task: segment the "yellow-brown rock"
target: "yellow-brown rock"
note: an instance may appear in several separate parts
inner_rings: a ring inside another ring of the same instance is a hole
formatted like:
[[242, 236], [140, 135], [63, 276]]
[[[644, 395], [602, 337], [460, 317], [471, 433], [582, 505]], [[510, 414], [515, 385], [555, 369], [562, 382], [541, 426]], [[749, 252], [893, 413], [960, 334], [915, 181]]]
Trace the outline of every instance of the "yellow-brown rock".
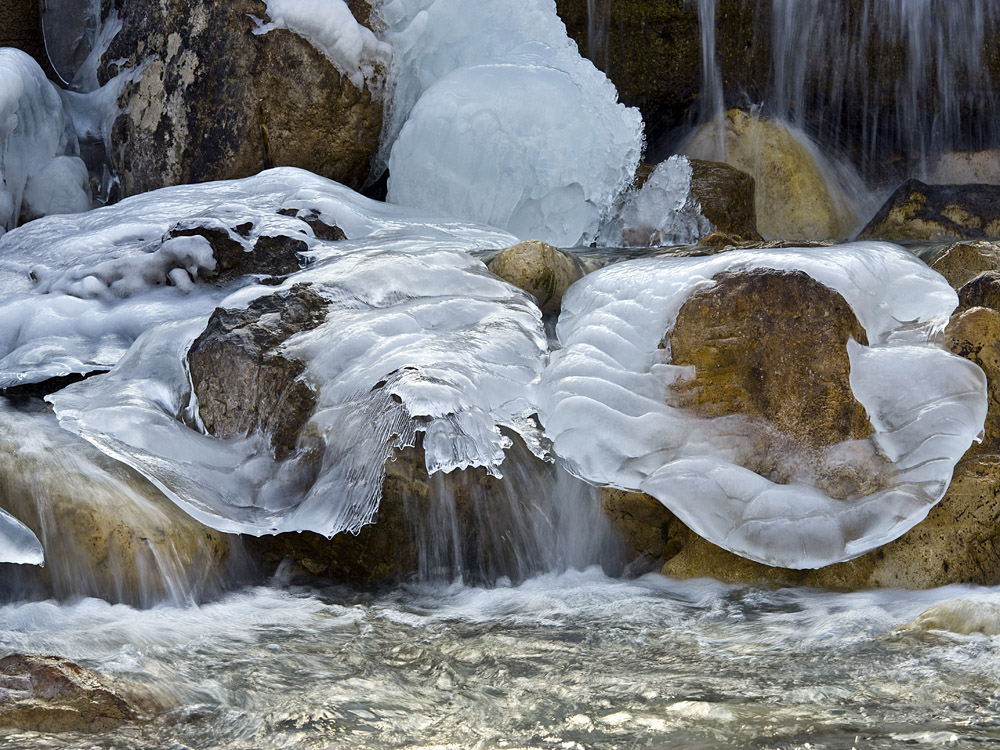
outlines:
[[984, 430], [985, 435], [982, 444], [973, 444], [966, 455], [981, 453], [1000, 453], [1000, 315], [995, 308], [972, 307], [968, 309], [961, 309], [953, 315], [945, 333], [946, 344], [952, 352], [972, 361], [983, 370], [987, 378], [988, 409]]
[[8, 579], [20, 578], [56, 597], [89, 596], [146, 607], [162, 601], [182, 602], [219, 592], [230, 551], [230, 537], [205, 527], [188, 516], [138, 473], [106, 456], [88, 443], [59, 428], [51, 414], [21, 414], [7, 411], [0, 413], [0, 506], [25, 523], [41, 541], [45, 555], [45, 567], [5, 566]]
[[1000, 270], [1000, 243], [987, 241], [970, 241], [956, 243], [949, 246], [930, 263], [930, 267], [943, 275], [951, 286], [957, 290], [972, 280], [981, 273]]
[[842, 296], [801, 272], [757, 271], [719, 274], [713, 287], [693, 293], [679, 310], [674, 328], [669, 335], [669, 347], [674, 365], [693, 365], [695, 376], [681, 387], [678, 405], [690, 407], [707, 417], [738, 414], [767, 419], [779, 432], [814, 449], [866, 437], [872, 433], [866, 412], [853, 395], [849, 384], [850, 366], [846, 348], [849, 338], [867, 344], [865, 331]]
[[859, 235], [859, 239], [904, 240], [974, 240], [1000, 237], [1000, 185], [929, 185], [911, 178], [898, 188]]
[[[735, 242], [756, 242], [762, 240], [756, 225], [755, 195], [756, 189], [754, 179], [748, 174], [723, 163], [691, 158], [692, 176], [690, 194], [698, 201], [702, 213], [718, 231], [727, 235]], [[710, 244], [703, 238], [699, 244]]]
[[558, 313], [562, 299], [568, 287], [584, 275], [583, 269], [571, 256], [543, 242], [532, 240], [523, 242], [501, 251], [490, 261], [488, 268], [495, 275], [534, 296], [543, 313]]
[[723, 125], [726, 154], [719, 154], [718, 124], [710, 123], [701, 127], [684, 149], [684, 153], [695, 159], [722, 161], [752, 177], [756, 186], [755, 208], [757, 229], [766, 238], [778, 238], [790, 240], [813, 240], [844, 239], [854, 231], [859, 219], [848, 201], [824, 175], [814, 154], [807, 145], [781, 124], [734, 109], [727, 112]]
[[0, 727], [39, 732], [97, 732], [109, 730], [139, 718], [136, 710], [120, 692], [109, 686], [95, 673], [61, 657], [30, 654], [12, 654], [0, 659], [0, 685], [5, 693], [0, 705]]

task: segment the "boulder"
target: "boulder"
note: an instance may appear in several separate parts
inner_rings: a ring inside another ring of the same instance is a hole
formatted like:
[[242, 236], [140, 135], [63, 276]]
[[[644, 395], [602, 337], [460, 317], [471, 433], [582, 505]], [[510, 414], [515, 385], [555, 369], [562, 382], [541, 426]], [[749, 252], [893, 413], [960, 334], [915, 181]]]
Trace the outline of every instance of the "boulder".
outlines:
[[911, 622], [901, 627], [900, 630], [925, 631], [942, 631], [964, 635], [978, 634], [992, 637], [1000, 634], [1000, 606], [993, 602], [964, 599], [956, 599], [933, 605], [919, 615]]
[[[123, 26], [102, 59], [99, 74], [102, 83], [125, 69], [134, 70], [119, 99], [121, 110], [112, 127], [110, 157], [127, 196], [168, 185], [245, 177], [270, 166], [298, 166], [359, 189], [369, 176], [370, 162], [377, 148], [382, 122], [381, 76], [385, 61], [371, 60], [376, 73], [359, 88], [311, 43], [286, 29], [274, 29], [262, 34], [253, 33], [267, 17], [265, 3], [259, 0], [219, 3], [197, 0], [191, 3], [131, 2], [117, 9]], [[353, 10], [366, 23], [370, 8], [359, 0]]]
[[691, 194], [699, 203], [702, 213], [717, 230], [738, 241], [756, 242], [762, 239], [757, 229], [755, 203], [756, 185], [753, 177], [724, 163], [691, 158], [692, 175]]
[[916, 179], [909, 179], [897, 189], [861, 232], [858, 239], [907, 240], [975, 240], [1000, 237], [1000, 185], [928, 185]]
[[943, 275], [951, 286], [957, 290], [972, 280], [981, 273], [1000, 270], [1000, 243], [984, 241], [972, 241], [951, 244], [929, 264], [931, 268]]
[[0, 689], [4, 695], [0, 703], [0, 727], [35, 732], [100, 732], [113, 729], [139, 718], [136, 708], [120, 692], [106, 684], [99, 675], [71, 661], [55, 656], [31, 654], [12, 654], [0, 659]]
[[1000, 312], [1000, 271], [989, 270], [979, 274], [958, 289], [959, 310], [975, 307], [986, 307]]
[[501, 251], [489, 262], [488, 267], [492, 273], [535, 297], [542, 312], [547, 314], [558, 313], [562, 298], [569, 286], [584, 275], [581, 265], [571, 256], [542, 241], [524, 241]]
[[1000, 149], [988, 149], [980, 151], [968, 151], [948, 152], [940, 156], [930, 170], [927, 181], [929, 184], [944, 185], [972, 184], [1000, 184]]
[[[764, 237], [809, 241], [847, 238], [855, 229], [859, 219], [851, 204], [821, 167], [816, 154], [804, 136], [794, 133], [786, 126], [765, 118], [734, 109], [727, 112], [724, 122], [725, 163], [749, 175], [756, 185], [755, 199], [756, 227]], [[709, 123], [702, 126], [681, 150], [693, 159], [718, 160], [719, 124]]]
[[305, 369], [304, 363], [279, 352], [280, 345], [294, 334], [318, 327], [325, 318], [326, 302], [309, 285], [297, 284], [289, 292], [259, 297], [244, 309], [215, 309], [205, 330], [190, 346], [188, 364], [202, 422], [209, 433], [221, 438], [241, 436], [257, 430], [269, 436], [276, 458], [285, 458], [295, 450], [300, 434], [316, 405], [315, 390], [300, 377]]
[[670, 350], [673, 364], [693, 367], [693, 375], [675, 387], [669, 397], [672, 405], [692, 409], [702, 417], [740, 416], [729, 428], [740, 447], [739, 464], [782, 483], [796, 481], [806, 466], [821, 489], [839, 497], [873, 489], [872, 483], [881, 483], [880, 463], [871, 449], [871, 461], [862, 462], [863, 469], [851, 469], [826, 450], [846, 441], [864, 441], [873, 433], [866, 411], [854, 396], [849, 383], [850, 367], [846, 344], [851, 338], [866, 345], [866, 334], [844, 297], [801, 272], [757, 270], [718, 274], [712, 287], [694, 292], [679, 310], [674, 327], [660, 346]]
[[178, 604], [216, 594], [221, 588], [230, 551], [229, 537], [195, 522], [135, 471], [97, 451], [91, 444], [60, 428], [52, 415], [33, 406], [15, 410], [6, 405], [0, 413], [0, 506], [25, 523], [41, 541], [45, 554], [45, 568], [4, 565], [3, 586], [60, 598], [89, 596], [146, 607], [165, 600]]

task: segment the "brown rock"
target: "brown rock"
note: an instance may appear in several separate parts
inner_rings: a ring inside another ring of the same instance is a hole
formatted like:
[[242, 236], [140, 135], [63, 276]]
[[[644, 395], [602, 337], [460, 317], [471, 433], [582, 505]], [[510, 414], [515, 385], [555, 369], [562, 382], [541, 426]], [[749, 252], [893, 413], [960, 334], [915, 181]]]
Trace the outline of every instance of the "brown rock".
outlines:
[[0, 704], [0, 727], [41, 732], [95, 732], [108, 730], [138, 719], [137, 712], [125, 697], [105, 684], [97, 674], [70, 661], [56, 656], [25, 654], [12, 654], [0, 660], [0, 686], [4, 694]]
[[269, 436], [276, 458], [285, 458], [295, 450], [300, 434], [316, 405], [314, 389], [300, 377], [306, 368], [302, 362], [285, 356], [278, 351], [280, 345], [294, 334], [318, 327], [326, 317], [326, 301], [307, 285], [298, 284], [288, 292], [257, 298], [245, 309], [217, 309], [212, 315], [204, 331], [191, 346], [187, 357], [193, 386], [199, 405], [199, 415], [207, 430], [216, 437], [227, 438], [260, 431]]
[[531, 240], [519, 243], [498, 253], [487, 267], [492, 273], [535, 297], [543, 313], [555, 313], [559, 311], [562, 298], [569, 286], [584, 275], [582, 268], [571, 256], [543, 242]]
[[680, 552], [681, 548], [677, 541], [676, 518], [663, 504], [649, 495], [612, 488], [603, 488], [600, 495], [601, 506], [613, 526], [626, 543], [628, 559], [656, 562], [671, 558]]
[[982, 444], [973, 444], [966, 456], [982, 453], [1000, 453], [1000, 314], [993, 308], [973, 307], [969, 309], [961, 309], [953, 315], [945, 333], [945, 343], [953, 353], [970, 360], [982, 368], [987, 378], [988, 409], [984, 430], [985, 434]]
[[[755, 225], [764, 237], [807, 241], [844, 239], [853, 233], [858, 223], [858, 217], [847, 199], [821, 169], [813, 152], [783, 124], [733, 108], [728, 112], [721, 126], [726, 147], [725, 161], [730, 166], [751, 176], [755, 185]], [[698, 130], [682, 150], [693, 159], [718, 159], [719, 124], [709, 122]]]
[[959, 309], [967, 309], [973, 307], [986, 307], [1000, 312], [1000, 271], [987, 271], [980, 274], [962, 286], [958, 289]]
[[668, 338], [673, 364], [694, 366], [695, 374], [679, 394], [679, 405], [691, 407], [708, 417], [736, 414], [765, 418], [782, 433], [811, 447], [828, 446], [842, 441], [865, 438], [873, 432], [864, 409], [855, 399], [849, 384], [850, 365], [845, 347], [850, 337], [866, 345], [866, 333], [843, 297], [801, 272], [758, 271], [720, 274], [712, 288], [692, 294], [681, 308]]
[[911, 240], [943, 240], [947, 239], [974, 240], [1000, 237], [1000, 185], [928, 185], [911, 178], [898, 188], [859, 235], [859, 239]]
[[[123, 26], [103, 58], [99, 73], [103, 83], [125, 68], [143, 71], [126, 85], [119, 100], [122, 110], [112, 129], [111, 159], [127, 196], [168, 185], [245, 177], [271, 166], [299, 166], [359, 189], [366, 180], [381, 131], [382, 102], [377, 81], [360, 90], [304, 38], [281, 28], [257, 36], [254, 18], [266, 19], [266, 4], [260, 0], [225, 2], [160, 3], [140, 0], [118, 7]], [[354, 3], [360, 16], [366, 17], [370, 9], [363, 3]]]
[[756, 188], [753, 177], [724, 163], [691, 159], [692, 174], [691, 193], [700, 204], [702, 213], [719, 231], [728, 234], [737, 241], [758, 241], [762, 239], [756, 228], [755, 194]]
[[38, 1], [34, 0], [6, 0], [0, 6], [0, 47], [14, 47], [28, 53], [39, 63], [51, 78], [52, 74], [44, 47]]
[[959, 242], [950, 245], [930, 263], [930, 267], [943, 275], [954, 289], [959, 289], [981, 273], [1000, 270], [1000, 243], [984, 241]]

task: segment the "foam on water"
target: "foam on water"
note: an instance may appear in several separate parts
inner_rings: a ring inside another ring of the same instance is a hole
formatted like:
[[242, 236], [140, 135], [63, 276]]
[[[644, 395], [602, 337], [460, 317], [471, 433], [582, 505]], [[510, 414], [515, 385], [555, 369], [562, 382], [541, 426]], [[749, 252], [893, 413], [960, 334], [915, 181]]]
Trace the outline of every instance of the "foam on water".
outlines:
[[[982, 431], [986, 413], [985, 376], [977, 366], [944, 350], [930, 340], [958, 303], [955, 293], [936, 272], [902, 249], [885, 243], [858, 243], [838, 247], [801, 250], [736, 251], [706, 258], [650, 259], [618, 263], [586, 277], [565, 296], [557, 333], [561, 343], [543, 377], [540, 416], [556, 453], [573, 473], [589, 481], [649, 493], [660, 500], [701, 536], [744, 557], [782, 567], [813, 568], [849, 559], [896, 538], [924, 518], [946, 490], [955, 464]], [[844, 296], [868, 334], [869, 346], [848, 342], [852, 390], [870, 416], [876, 449], [894, 465], [888, 487], [872, 494], [839, 501], [802, 482], [782, 486], [734, 463], [739, 439], [728, 433], [728, 421], [702, 419], [666, 403], [671, 384], [684, 374], [659, 346], [685, 300], [720, 272], [755, 269], [802, 270]]]

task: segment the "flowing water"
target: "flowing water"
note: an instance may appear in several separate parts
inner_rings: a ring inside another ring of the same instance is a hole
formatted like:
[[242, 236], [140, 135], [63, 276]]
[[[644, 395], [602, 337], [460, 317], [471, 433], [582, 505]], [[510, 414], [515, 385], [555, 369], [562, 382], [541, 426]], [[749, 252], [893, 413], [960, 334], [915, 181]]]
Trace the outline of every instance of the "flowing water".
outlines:
[[58, 651], [125, 682], [144, 686], [167, 710], [155, 720], [95, 737], [6, 732], [0, 743], [9, 748], [635, 748], [815, 748], [980, 747], [1000, 741], [1000, 654], [995, 637], [898, 629], [935, 603], [960, 597], [990, 608], [991, 591], [958, 587], [923, 593], [886, 592], [837, 595], [807, 590], [759, 591], [699, 581], [677, 583], [654, 575], [625, 583], [592, 569], [533, 579], [515, 588], [414, 587], [379, 593], [275, 585], [243, 590], [201, 607], [137, 610], [89, 599], [62, 606], [43, 601], [0, 608], [0, 649]]

